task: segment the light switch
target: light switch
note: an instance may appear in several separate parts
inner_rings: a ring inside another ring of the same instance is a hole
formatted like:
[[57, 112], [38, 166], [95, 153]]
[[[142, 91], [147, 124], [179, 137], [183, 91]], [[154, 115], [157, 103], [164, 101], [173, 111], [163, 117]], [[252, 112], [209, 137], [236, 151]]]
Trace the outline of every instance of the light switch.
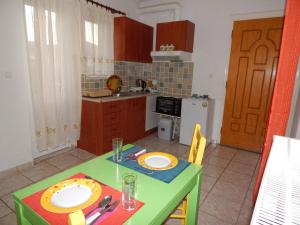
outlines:
[[0, 72], [1, 78], [8, 79], [12, 79], [12, 72], [8, 71], [2, 71]]
[[12, 72], [4, 72], [4, 78], [9, 79], [13, 78], [12, 77]]

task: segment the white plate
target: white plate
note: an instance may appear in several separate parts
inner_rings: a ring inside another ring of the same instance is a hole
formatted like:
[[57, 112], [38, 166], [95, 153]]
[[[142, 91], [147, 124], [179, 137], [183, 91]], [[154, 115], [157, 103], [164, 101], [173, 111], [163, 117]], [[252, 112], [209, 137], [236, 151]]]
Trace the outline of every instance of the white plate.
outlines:
[[52, 204], [60, 208], [69, 208], [78, 206], [82, 204], [88, 200], [91, 196], [92, 192], [90, 188], [84, 185], [79, 185], [75, 183], [75, 184], [68, 186], [53, 194], [53, 195], [51, 199]]
[[146, 165], [150, 166], [151, 167], [158, 168], [162, 168], [166, 167], [170, 165], [171, 161], [168, 157], [158, 155], [156, 156], [150, 156], [146, 158], [145, 159], [144, 161]]

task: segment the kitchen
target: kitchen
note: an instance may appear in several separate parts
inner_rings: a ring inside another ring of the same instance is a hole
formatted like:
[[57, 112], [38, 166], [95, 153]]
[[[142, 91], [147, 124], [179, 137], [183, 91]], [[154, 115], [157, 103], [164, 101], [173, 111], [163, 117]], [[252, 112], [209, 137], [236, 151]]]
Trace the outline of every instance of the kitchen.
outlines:
[[[207, 94], [216, 100], [214, 118], [213, 138], [219, 144], [219, 132], [222, 121], [222, 109], [224, 102], [225, 94], [225, 86], [226, 76], [224, 72], [230, 51], [230, 44], [231, 20], [238, 18], [243, 19], [262, 16], [269, 17], [282, 15], [284, 7], [284, 1], [277, 1], [272, 3], [260, 1], [248, 3], [242, 3], [235, 2], [231, 4], [219, 6], [213, 3], [205, 2], [203, 5], [195, 1], [190, 2], [182, 1], [181, 15], [182, 19], [188, 19], [196, 24], [193, 58], [194, 65], [192, 69], [192, 86], [191, 90], [187, 89], [190, 93]], [[3, 104], [7, 105], [3, 112], [1, 131], [5, 134], [1, 148], [1, 158], [7, 159], [1, 163], [1, 170], [5, 170], [29, 162], [34, 158], [41, 156], [38, 151], [34, 150], [33, 120], [31, 114], [31, 108], [28, 75], [26, 67], [25, 46], [22, 40], [23, 35], [22, 31], [21, 15], [18, 11], [22, 8], [20, 2], [15, 1], [7, 5], [7, 12], [11, 12], [11, 16], [6, 13], [1, 14], [9, 18], [13, 25], [2, 22], [7, 31], [4, 43], [11, 43], [2, 45], [5, 50], [1, 56], [1, 79], [3, 80], [1, 90], [3, 93]], [[157, 6], [151, 6], [148, 0], [140, 3], [134, 3], [132, 0], [125, 3], [103, 1], [104, 4], [112, 4], [111, 6], [127, 13], [129, 17], [145, 22], [145, 14], [139, 14], [146, 8], [150, 9]], [[132, 70], [149, 73], [153, 68], [149, 65], [138, 65], [127, 63], [130, 65], [120, 65], [120, 70]], [[166, 14], [174, 16], [178, 15], [178, 3], [171, 3], [172, 10], [166, 10]], [[149, 21], [153, 20], [157, 17], [153, 16], [147, 20]], [[5, 97], [7, 93], [11, 93], [10, 98]], [[10, 92], [11, 88], [15, 90], [13, 93]], [[25, 73], [27, 76], [20, 76]], [[136, 82], [134, 78], [131, 82]], [[198, 13], [198, 7], [201, 13]], [[11, 149], [11, 151], [4, 150]]]

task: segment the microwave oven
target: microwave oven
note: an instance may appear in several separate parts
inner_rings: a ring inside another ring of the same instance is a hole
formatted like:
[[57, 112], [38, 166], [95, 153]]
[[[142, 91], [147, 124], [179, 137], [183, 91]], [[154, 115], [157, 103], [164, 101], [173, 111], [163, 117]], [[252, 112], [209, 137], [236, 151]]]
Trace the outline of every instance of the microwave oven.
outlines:
[[181, 98], [167, 97], [162, 96], [158, 96], [156, 100], [156, 112], [170, 115], [180, 117], [181, 115], [181, 104], [182, 100]]

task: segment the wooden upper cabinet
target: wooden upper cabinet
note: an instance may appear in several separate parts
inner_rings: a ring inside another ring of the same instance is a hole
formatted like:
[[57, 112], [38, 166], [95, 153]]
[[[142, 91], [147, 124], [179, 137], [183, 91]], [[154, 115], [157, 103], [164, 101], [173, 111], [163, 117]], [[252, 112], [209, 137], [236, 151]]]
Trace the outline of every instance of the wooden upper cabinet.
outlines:
[[187, 20], [183, 21], [176, 21], [172, 22], [160, 23], [157, 24], [156, 45], [156, 51], [159, 51], [161, 45], [172, 44], [175, 46], [175, 50], [187, 51], [188, 52], [193, 52], [194, 35], [195, 25], [195, 24]]
[[144, 62], [152, 62], [150, 54], [152, 50], [153, 36], [153, 29], [152, 27], [139, 22], [124, 16], [125, 17], [116, 17], [114, 20], [114, 56], [115, 60], [123, 61]]

